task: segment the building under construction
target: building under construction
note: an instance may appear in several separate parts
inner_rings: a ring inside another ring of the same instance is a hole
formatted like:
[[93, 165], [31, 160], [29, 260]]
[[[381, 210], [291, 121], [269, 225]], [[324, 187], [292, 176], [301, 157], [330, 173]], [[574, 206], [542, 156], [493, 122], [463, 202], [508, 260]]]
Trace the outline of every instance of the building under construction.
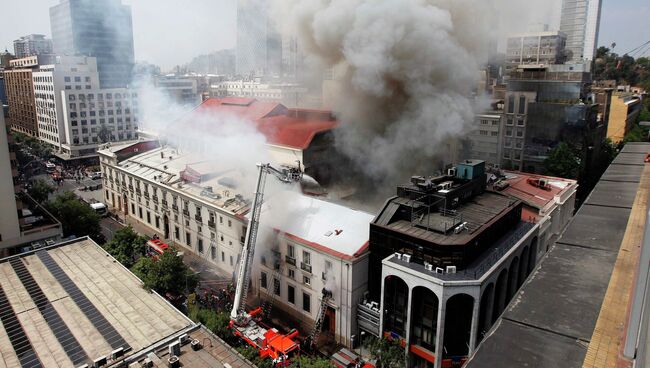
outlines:
[[410, 183], [398, 186], [397, 195], [389, 199], [370, 225], [370, 256], [369, 275], [381, 275], [381, 277], [369, 277], [369, 300], [379, 301], [362, 303], [359, 307], [359, 325], [361, 329], [373, 334], [386, 336], [401, 341], [408, 351], [409, 367], [441, 367], [463, 362], [473, 351], [534, 267], [538, 258], [538, 243], [539, 225], [533, 222], [523, 221], [521, 216], [523, 203], [515, 198], [493, 191], [486, 190], [485, 162], [476, 160], [467, 160], [446, 171], [446, 175], [434, 177], [413, 177]]

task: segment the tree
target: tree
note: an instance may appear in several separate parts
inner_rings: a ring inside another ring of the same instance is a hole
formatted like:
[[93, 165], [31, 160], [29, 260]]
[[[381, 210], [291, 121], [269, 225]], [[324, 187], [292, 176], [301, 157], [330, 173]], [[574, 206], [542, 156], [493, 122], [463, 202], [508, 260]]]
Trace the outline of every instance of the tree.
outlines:
[[48, 199], [50, 194], [52, 194], [56, 189], [43, 180], [40, 179], [35, 181], [29, 189], [28, 193], [38, 204], [42, 203]]
[[305, 355], [300, 356], [295, 358], [291, 361], [290, 368], [335, 368], [334, 364], [328, 359], [321, 358], [317, 357], [313, 357]]
[[116, 231], [112, 240], [103, 245], [104, 249], [127, 268], [131, 268], [138, 258], [144, 256], [146, 249], [146, 244], [148, 238], [140, 235], [135, 232], [131, 226], [127, 226]]
[[78, 237], [89, 236], [95, 241], [100, 244], [104, 243], [105, 239], [101, 232], [99, 215], [89, 206], [85, 203], [81, 202], [72, 192], [66, 192], [57, 195], [54, 199], [48, 202], [45, 206], [62, 224], [64, 236], [69, 236], [73, 235]]
[[102, 124], [99, 130], [98, 135], [99, 138], [102, 143], [105, 143], [109, 141], [110, 139], [110, 132], [106, 125]]
[[406, 366], [406, 357], [404, 349], [398, 342], [389, 340], [385, 338], [368, 337], [364, 341], [364, 345], [368, 350], [375, 361], [378, 368], [401, 368]]
[[173, 247], [166, 251], [156, 260], [146, 257], [140, 258], [131, 270], [143, 281], [145, 288], [154, 290], [162, 295], [169, 293], [177, 295], [181, 295], [186, 289], [191, 291], [195, 289], [198, 284], [198, 275], [191, 271], [183, 262], [181, 256], [177, 256], [177, 251]]
[[581, 161], [572, 148], [565, 142], [562, 142], [552, 150], [548, 158], [544, 162], [544, 166], [548, 175], [571, 179], [577, 179], [581, 166]]

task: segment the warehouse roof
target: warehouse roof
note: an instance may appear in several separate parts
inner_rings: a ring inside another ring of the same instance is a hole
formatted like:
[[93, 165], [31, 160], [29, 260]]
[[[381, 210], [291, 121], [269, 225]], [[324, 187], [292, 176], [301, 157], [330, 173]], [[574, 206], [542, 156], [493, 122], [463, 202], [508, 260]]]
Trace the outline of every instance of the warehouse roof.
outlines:
[[109, 356], [117, 349], [123, 349], [124, 355], [128, 356], [194, 324], [157, 294], [146, 291], [142, 286], [142, 282], [91, 240], [82, 238], [0, 260], [0, 362], [7, 366], [40, 367], [76, 366], [92, 363], [98, 357]]

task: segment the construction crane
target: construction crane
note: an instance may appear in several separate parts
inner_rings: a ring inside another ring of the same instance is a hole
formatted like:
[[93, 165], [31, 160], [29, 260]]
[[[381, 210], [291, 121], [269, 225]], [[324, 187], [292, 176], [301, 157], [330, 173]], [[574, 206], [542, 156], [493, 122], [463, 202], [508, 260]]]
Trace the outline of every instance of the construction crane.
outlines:
[[279, 333], [277, 329], [262, 325], [259, 317], [262, 313], [261, 306], [249, 312], [245, 310], [247, 296], [253, 262], [266, 181], [267, 174], [272, 174], [283, 183], [292, 183], [301, 181], [302, 174], [300, 169], [286, 168], [279, 170], [268, 164], [258, 164], [259, 172], [249, 225], [247, 229], [244, 246], [242, 250], [239, 269], [237, 274], [235, 295], [232, 308], [230, 325], [235, 335], [241, 338], [258, 351], [261, 358], [270, 357], [278, 366], [287, 366], [290, 353], [299, 349], [298, 343], [293, 340], [299, 333], [294, 330], [287, 335]]

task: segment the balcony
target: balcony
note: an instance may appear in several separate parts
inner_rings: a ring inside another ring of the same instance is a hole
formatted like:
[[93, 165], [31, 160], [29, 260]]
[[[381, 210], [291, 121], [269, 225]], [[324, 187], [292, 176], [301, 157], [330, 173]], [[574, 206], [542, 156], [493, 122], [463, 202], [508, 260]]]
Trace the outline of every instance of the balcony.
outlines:
[[155, 194], [152, 196], [153, 201], [158, 202], [159, 197]]
[[216, 228], [216, 224], [214, 220], [209, 220], [208, 223], [208, 227], [215, 229]]
[[285, 259], [286, 263], [295, 266], [296, 264], [296, 259], [287, 255], [286, 254]]
[[303, 262], [301, 262], [300, 266], [303, 271], [310, 273], [312, 272], [312, 266]]
[[148, 200], [150, 197], [148, 192], [144, 192], [144, 198]]
[[183, 213], [184, 216], [189, 217], [190, 217], [190, 214], [188, 209], [183, 209], [182, 213]]
[[180, 211], [179, 210], [178, 206], [176, 204], [172, 204], [172, 210], [176, 212]]
[[202, 216], [199, 214], [195, 214], [195, 220], [198, 222], [202, 223]]
[[132, 192], [134, 189], [133, 185], [129, 184], [131, 185], [128, 185], [128, 190]]
[[168, 203], [164, 198], [161, 202], [161, 206], [164, 208], [167, 208], [168, 207]]
[[137, 188], [135, 191], [138, 196], [142, 195], [141, 189]]

